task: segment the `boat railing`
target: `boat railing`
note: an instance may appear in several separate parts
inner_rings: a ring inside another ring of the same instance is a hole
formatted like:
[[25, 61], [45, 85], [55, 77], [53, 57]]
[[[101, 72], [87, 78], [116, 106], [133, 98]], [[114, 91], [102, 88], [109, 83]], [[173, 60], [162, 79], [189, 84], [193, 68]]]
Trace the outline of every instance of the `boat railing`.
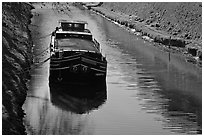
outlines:
[[83, 34], [77, 33], [56, 33], [56, 34], [55, 38], [58, 39], [74, 38], [80, 38], [90, 40], [92, 40], [92, 35], [84, 33]]

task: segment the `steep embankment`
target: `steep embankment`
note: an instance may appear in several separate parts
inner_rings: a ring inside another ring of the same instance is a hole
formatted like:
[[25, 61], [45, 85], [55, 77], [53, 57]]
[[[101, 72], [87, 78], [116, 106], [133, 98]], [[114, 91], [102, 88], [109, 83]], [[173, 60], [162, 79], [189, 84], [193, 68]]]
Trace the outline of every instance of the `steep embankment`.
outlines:
[[168, 32], [168, 33], [185, 39], [202, 40], [202, 3], [183, 3], [185, 2], [179, 3], [163, 3], [157, 2], [155, 3], [105, 3], [104, 2], [103, 7], [108, 9], [114, 12], [121, 12], [126, 14], [130, 16], [133, 15], [137, 15], [140, 20], [144, 20], [144, 22], [148, 25], [152, 25], [150, 26], [155, 27], [159, 30], [162, 30]]
[[202, 53], [201, 55], [202, 33], [202, 3], [196, 2], [192, 3], [182, 2], [174, 2], [169, 3], [161, 2], [163, 3], [158, 2], [154, 3], [154, 2], [149, 3], [145, 2], [146, 3], [140, 2], [139, 3], [133, 2], [105, 2], [99, 7], [92, 7], [92, 9], [108, 18], [113, 21], [120, 24], [125, 26], [135, 31], [135, 34], [138, 35], [138, 32], [142, 35], [144, 39], [152, 41], [166, 45], [171, 45], [173, 49], [177, 47], [182, 48], [186, 48], [187, 52], [188, 52], [194, 56], [198, 56], [201, 61]]
[[25, 129], [23, 125], [23, 121], [24, 113], [22, 109], [22, 106], [26, 98], [26, 93], [27, 87], [26, 83], [30, 76], [29, 71], [31, 66], [32, 58], [32, 52], [31, 54], [32, 47], [32, 43], [30, 33], [28, 27], [29, 22], [30, 24], [30, 18], [32, 17], [31, 12], [32, 6], [27, 3], [14, 3], [16, 2], [11, 3], [3, 2], [2, 5], [2, 134], [26, 134]]

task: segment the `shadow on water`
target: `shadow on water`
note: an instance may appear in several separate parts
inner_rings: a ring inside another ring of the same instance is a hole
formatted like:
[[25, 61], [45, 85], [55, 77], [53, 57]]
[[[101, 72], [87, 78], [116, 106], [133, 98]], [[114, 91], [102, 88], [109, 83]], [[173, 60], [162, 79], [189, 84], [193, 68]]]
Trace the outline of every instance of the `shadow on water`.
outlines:
[[96, 109], [97, 109], [103, 104], [104, 104], [107, 98], [106, 87], [106, 82], [94, 85], [82, 85], [72, 84], [65, 86], [55, 85], [51, 85], [50, 83], [50, 95], [51, 103], [55, 106], [60, 108], [64, 110], [72, 112], [76, 114], [81, 114], [88, 113], [93, 110]]

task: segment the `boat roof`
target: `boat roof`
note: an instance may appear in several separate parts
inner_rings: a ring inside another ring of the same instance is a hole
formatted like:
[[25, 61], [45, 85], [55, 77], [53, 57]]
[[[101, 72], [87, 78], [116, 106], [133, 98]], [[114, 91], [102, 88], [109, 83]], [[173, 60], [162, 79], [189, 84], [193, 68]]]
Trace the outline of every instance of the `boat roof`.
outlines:
[[66, 20], [62, 19], [58, 21], [60, 22], [58, 23], [71, 23], [84, 24], [89, 24], [85, 21], [73, 20]]
[[84, 51], [82, 50], [87, 51], [99, 52], [97, 48], [95, 47], [95, 43], [92, 41], [84, 39], [76, 38], [67, 38], [65, 39], [57, 39], [57, 45], [59, 49], [68, 50], [77, 50], [75, 51], [79, 50]]

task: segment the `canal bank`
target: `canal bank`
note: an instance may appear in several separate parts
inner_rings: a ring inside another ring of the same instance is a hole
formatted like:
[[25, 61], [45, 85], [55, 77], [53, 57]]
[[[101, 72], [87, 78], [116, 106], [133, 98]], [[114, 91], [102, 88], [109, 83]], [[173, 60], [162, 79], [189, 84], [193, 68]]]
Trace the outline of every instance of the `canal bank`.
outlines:
[[16, 134], [21, 135], [26, 134], [24, 125], [23, 124], [23, 119], [25, 114], [23, 110], [22, 111], [22, 106], [26, 98], [28, 85], [26, 84], [30, 78], [30, 71], [32, 63], [32, 41], [29, 28], [28, 27], [30, 23], [30, 19], [32, 18], [31, 10], [34, 7], [28, 3], [13, 3], [3, 2], [2, 5], [2, 135], [12, 135]]

